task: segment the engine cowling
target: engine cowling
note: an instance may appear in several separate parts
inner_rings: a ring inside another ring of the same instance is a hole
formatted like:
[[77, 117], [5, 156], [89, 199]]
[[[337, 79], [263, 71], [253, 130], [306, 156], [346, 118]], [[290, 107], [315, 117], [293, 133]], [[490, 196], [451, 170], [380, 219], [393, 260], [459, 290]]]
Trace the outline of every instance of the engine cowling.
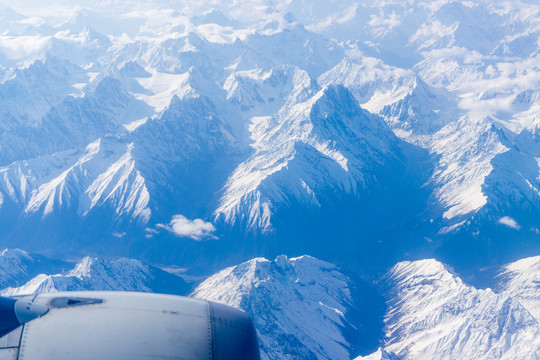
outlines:
[[207, 360], [256, 360], [260, 358], [256, 332], [252, 322], [247, 314], [231, 307], [203, 300], [169, 295], [123, 292], [63, 292], [37, 295], [20, 299], [0, 298], [0, 327], [4, 332], [0, 340], [0, 360], [9, 359], [41, 360], [56, 359], [174, 359]]

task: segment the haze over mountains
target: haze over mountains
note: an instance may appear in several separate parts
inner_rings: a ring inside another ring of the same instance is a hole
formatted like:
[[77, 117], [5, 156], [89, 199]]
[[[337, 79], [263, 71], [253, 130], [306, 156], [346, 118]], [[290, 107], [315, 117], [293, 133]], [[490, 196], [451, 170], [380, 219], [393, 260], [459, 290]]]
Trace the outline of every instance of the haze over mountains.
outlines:
[[[266, 358], [350, 358], [371, 353], [367, 359], [500, 359], [539, 358], [536, 257], [540, 250], [540, 8], [536, 1], [354, 1], [254, 0], [249, 2], [107, 1], [42, 3], [32, 0], [17, 4], [0, 1], [0, 78], [0, 246], [7, 249], [0, 257], [2, 294], [83, 289], [150, 291], [197, 295], [243, 308], [255, 318]], [[315, 330], [303, 327], [306, 318]]]

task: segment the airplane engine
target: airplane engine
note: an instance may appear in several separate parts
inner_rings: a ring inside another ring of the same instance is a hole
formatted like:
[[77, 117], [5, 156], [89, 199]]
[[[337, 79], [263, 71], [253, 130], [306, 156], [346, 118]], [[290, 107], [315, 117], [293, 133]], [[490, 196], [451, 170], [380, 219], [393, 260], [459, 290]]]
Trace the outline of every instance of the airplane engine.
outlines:
[[228, 306], [203, 300], [170, 295], [124, 292], [60, 292], [13, 298], [0, 297], [0, 360], [117, 359], [173, 359], [196, 360], [260, 360], [256, 331], [250, 318], [243, 312]]

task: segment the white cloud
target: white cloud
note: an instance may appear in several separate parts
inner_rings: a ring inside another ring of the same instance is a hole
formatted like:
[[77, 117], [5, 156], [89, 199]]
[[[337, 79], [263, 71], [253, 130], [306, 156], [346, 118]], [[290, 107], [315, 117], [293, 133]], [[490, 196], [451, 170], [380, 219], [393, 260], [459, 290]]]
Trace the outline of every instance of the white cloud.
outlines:
[[512, 218], [508, 216], [505, 216], [500, 219], [499, 219], [498, 223], [509, 227], [514, 229], [519, 230], [521, 229], [521, 226]]
[[368, 24], [371, 26], [375, 36], [378, 37], [383, 37], [395, 27], [399, 25], [401, 22], [400, 16], [393, 12], [387, 17], [385, 17], [384, 14], [376, 15], [371, 15], [371, 19]]
[[8, 58], [13, 60], [20, 59], [26, 59], [37, 56], [45, 51], [50, 47], [52, 38], [49, 36], [16, 36], [0, 35], [0, 51]]
[[191, 220], [182, 215], [174, 215], [170, 223], [168, 224], [158, 224], [157, 226], [165, 229], [181, 237], [188, 237], [198, 241], [205, 239], [205, 238], [216, 239], [216, 238], [213, 234], [216, 230], [213, 224], [205, 221], [201, 219], [197, 219]]

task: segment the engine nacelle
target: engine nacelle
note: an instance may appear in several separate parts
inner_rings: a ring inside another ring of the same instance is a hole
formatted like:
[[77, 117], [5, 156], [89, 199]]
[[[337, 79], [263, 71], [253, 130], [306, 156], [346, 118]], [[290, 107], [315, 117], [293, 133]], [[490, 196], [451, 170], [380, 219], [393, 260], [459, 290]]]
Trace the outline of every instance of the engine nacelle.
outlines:
[[123, 292], [65, 292], [38, 295], [16, 299], [0, 298], [0, 360], [106, 359], [169, 359], [210, 360], [256, 360], [260, 358], [256, 332], [251, 319], [244, 312], [224, 305], [197, 299], [169, 295]]

